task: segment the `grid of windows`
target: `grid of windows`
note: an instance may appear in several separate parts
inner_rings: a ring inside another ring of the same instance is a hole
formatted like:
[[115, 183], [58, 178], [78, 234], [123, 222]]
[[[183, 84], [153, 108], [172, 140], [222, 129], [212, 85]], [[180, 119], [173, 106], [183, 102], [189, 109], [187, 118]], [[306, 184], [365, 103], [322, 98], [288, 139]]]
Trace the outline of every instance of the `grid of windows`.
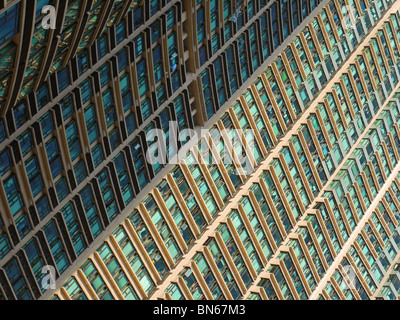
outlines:
[[[208, 121], [249, 78], [253, 79], [249, 87], [232, 106], [226, 108], [211, 132], [187, 154], [185, 161], [175, 167], [99, 248], [64, 285], [65, 290], [56, 292], [58, 298], [89, 299], [139, 299], [151, 297], [161, 280], [173, 280], [165, 293], [174, 299], [187, 298], [188, 291], [196, 299], [264, 298], [307, 299], [391, 174], [399, 159], [398, 97], [386, 102], [398, 84], [399, 16], [394, 12], [367, 44], [364, 38], [390, 6], [392, 1], [351, 2], [357, 9], [356, 29], [341, 25], [342, 1], [327, 4], [263, 72], [254, 79], [253, 74], [293, 31], [316, 7], [319, 1], [279, 1], [266, 6], [266, 1], [196, 1], [192, 18], [198, 27], [189, 46], [183, 35], [182, 4], [175, 1], [167, 2], [168, 10], [155, 16], [162, 7], [161, 0], [142, 3], [95, 1], [87, 9], [78, 1], [68, 1], [65, 26], [59, 30], [64, 45], [54, 50], [55, 58], [44, 71], [38, 67], [46, 56], [38, 51], [47, 46], [39, 41], [27, 56], [28, 66], [19, 105], [8, 114], [4, 136], [16, 137], [15, 141], [0, 152], [2, 190], [7, 200], [5, 214], [13, 217], [16, 226], [0, 224], [0, 251], [5, 256], [13, 246], [23, 241], [27, 257], [7, 257], [7, 263], [14, 265], [4, 271], [14, 291], [18, 290], [21, 298], [38, 297], [37, 285], [17, 271], [27, 258], [38, 283], [42, 275], [37, 271], [43, 263], [42, 251], [53, 259], [59, 278], [85, 249], [113, 222], [161, 170], [163, 165], [146, 163], [146, 151], [153, 152], [158, 144], [146, 137], [152, 129], [161, 128], [168, 139], [172, 133], [168, 120], [178, 120], [178, 133]], [[386, 250], [375, 272], [385, 274], [397, 252], [390, 237], [394, 231], [381, 221], [379, 214], [372, 215], [365, 233], [372, 232], [375, 237], [367, 241], [377, 255]], [[168, 278], [168, 271], [175, 267], [208, 226], [215, 227], [214, 235], [180, 275], [184, 282]], [[265, 169], [219, 226], [213, 226], [214, 220], [253, 172], [260, 164]], [[363, 278], [371, 273], [369, 266], [357, 260], [358, 251], [343, 261], [331, 280], [339, 287], [343, 277], [343, 266], [356, 265]], [[274, 158], [264, 162], [270, 152], [306, 110], [309, 115]], [[373, 275], [367, 286], [359, 281], [351, 297], [366, 298], [379, 286]], [[340, 79], [310, 112], [307, 108], [339, 69]], [[364, 47], [346, 70], [341, 69], [342, 62], [362, 42]], [[254, 139], [246, 135], [238, 140], [226, 132], [232, 129], [254, 130]], [[27, 236], [40, 222], [44, 223], [38, 243], [28, 242]], [[85, 28], [78, 28], [80, 9], [89, 12]], [[190, 72], [197, 72], [196, 86], [189, 86], [186, 78]], [[278, 247], [288, 235], [299, 234], [282, 250]], [[29, 282], [25, 293], [18, 289], [23, 280]], [[179, 151], [168, 143], [169, 156]], [[218, 161], [204, 165], [199, 161], [207, 158]], [[99, 25], [98, 18], [107, 9], [108, 14]], [[45, 84], [37, 85], [47, 72], [49, 77]], [[263, 269], [269, 275], [265, 280], [258, 277]], [[335, 292], [339, 297], [351, 295], [347, 292]], [[37, 122], [28, 120], [38, 112]], [[95, 291], [87, 292], [86, 281]], [[0, 78], [11, 70], [0, 70]]]

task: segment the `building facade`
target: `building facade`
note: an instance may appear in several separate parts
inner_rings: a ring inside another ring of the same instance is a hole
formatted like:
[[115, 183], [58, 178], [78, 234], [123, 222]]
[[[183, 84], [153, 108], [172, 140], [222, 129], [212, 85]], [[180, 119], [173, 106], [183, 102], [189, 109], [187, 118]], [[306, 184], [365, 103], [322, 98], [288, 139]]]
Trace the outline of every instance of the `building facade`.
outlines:
[[[394, 282], [400, 253], [400, 241], [397, 227], [400, 221], [400, 127], [400, 6], [391, 0], [271, 1], [262, 0], [80, 1], [3, 1], [0, 5], [1, 96], [0, 151], [0, 299], [366, 299], [398, 297]], [[172, 154], [184, 150], [178, 164], [148, 163], [145, 156], [161, 146], [148, 136], [158, 127], [168, 138], [188, 129], [209, 129], [196, 144], [185, 142], [166, 146]], [[56, 7], [56, 29], [44, 29], [41, 21], [47, 17], [41, 10], [48, 5]], [[253, 131], [254, 137], [234, 141], [225, 133], [230, 129]], [[44, 287], [46, 265], [53, 267], [56, 289]], [[250, 169], [238, 159], [244, 158]]]

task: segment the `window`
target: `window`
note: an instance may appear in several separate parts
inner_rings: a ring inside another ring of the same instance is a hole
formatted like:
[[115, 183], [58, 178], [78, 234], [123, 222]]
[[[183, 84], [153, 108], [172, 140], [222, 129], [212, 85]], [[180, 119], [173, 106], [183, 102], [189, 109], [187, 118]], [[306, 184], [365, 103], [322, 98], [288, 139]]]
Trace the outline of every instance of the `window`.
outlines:
[[91, 80], [89, 79], [85, 80], [80, 86], [81, 91], [82, 103], [85, 104], [91, 99], [92, 95], [92, 89]]
[[97, 178], [103, 198], [107, 213], [110, 221], [111, 221], [119, 214], [119, 210], [116, 202], [113, 187], [109, 173], [107, 169], [104, 169], [97, 177]]
[[48, 89], [46, 84], [44, 84], [44, 85], [40, 87], [36, 93], [36, 96], [38, 108], [40, 110], [50, 102], [50, 98]]
[[[159, 40], [161, 33], [160, 35], [161, 27], [160, 29], [160, 24], [159, 20], [156, 20], [151, 26], [151, 36], [152, 42], [153, 44], [158, 41], [158, 38]], [[154, 3], [154, 0], [153, 1]]]
[[0, 16], [0, 45], [2, 45], [16, 34], [19, 32], [19, 21], [20, 7], [20, 3], [18, 3], [11, 8], [6, 11], [2, 14]]
[[59, 273], [62, 274], [68, 267], [70, 265], [67, 254], [65, 251], [61, 237], [55, 221], [52, 221], [46, 225], [43, 229], [48, 243]]
[[99, 135], [99, 131], [97, 121], [97, 117], [94, 105], [90, 104], [89, 106], [85, 108], [85, 113], [84, 111], [86, 125], [87, 131], [86, 129], [89, 139], [89, 143], [92, 144], [98, 139]]
[[39, 121], [41, 124], [42, 130], [42, 134], [44, 139], [48, 137], [54, 130], [55, 128], [54, 129], [53, 117], [51, 112], [47, 112], [43, 117], [39, 119]]
[[82, 150], [80, 145], [79, 134], [77, 127], [76, 121], [74, 120], [73, 120], [65, 126], [65, 131], [68, 144], [71, 158], [71, 161], [73, 161], [81, 154]]
[[19, 263], [18, 262], [17, 258], [13, 258], [3, 267], [7, 277], [18, 300], [32, 300], [33, 298], [29, 290], [29, 286], [24, 277]]
[[60, 175], [63, 169], [63, 167], [61, 159], [59, 155], [59, 150], [58, 143], [56, 139], [57, 138], [53, 138], [47, 142], [46, 145], [46, 149], [49, 162], [53, 178], [55, 178], [59, 175]]
[[142, 97], [147, 93], [148, 89], [147, 75], [146, 66], [146, 61], [142, 59], [137, 64], [137, 73], [139, 92], [139, 96]]
[[[106, 63], [98, 70], [100, 75], [101, 86], [102, 88], [109, 83], [111, 79], [110, 76], [110, 68], [108, 63]], [[118, 57], [119, 59], [119, 56]]]
[[55, 184], [55, 186], [58, 198], [60, 202], [66, 198], [70, 192], [69, 190], [67, 181], [65, 177], [61, 177]]
[[74, 165], [74, 171], [76, 180], [78, 185], [87, 177], [87, 172], [85, 164], [86, 163], [82, 160], [79, 161], [79, 162]]
[[64, 121], [71, 117], [74, 113], [74, 105], [73, 100], [71, 95], [68, 95], [67, 97], [62, 100], [61, 101], [60, 103], [62, 111]]
[[80, 193], [80, 195], [83, 205], [89, 224], [93, 237], [94, 238], [95, 238], [102, 232], [103, 228], [100, 220], [98, 211], [93, 195], [90, 185], [87, 185]]
[[72, 202], [70, 202], [62, 209], [61, 209], [67, 229], [72, 241], [75, 251], [78, 256], [84, 251], [87, 246], [84, 236], [82, 232], [76, 210]]
[[23, 208], [24, 206], [18, 183], [15, 175], [13, 173], [8, 179], [3, 182], [4, 188], [9, 205], [13, 216], [17, 215]]
[[32, 192], [33, 197], [35, 197], [41, 192], [44, 187], [43, 181], [40, 173], [40, 169], [36, 156], [34, 155], [29, 159], [25, 162], [25, 166], [27, 175], [30, 183], [30, 187]]
[[145, 43], [144, 36], [145, 35], [141, 34], [134, 39], [135, 51], [135, 55], [137, 59], [144, 51], [145, 49]]
[[41, 220], [43, 220], [51, 211], [50, 205], [48, 200], [47, 195], [43, 195], [40, 199], [36, 201], [36, 206], [38, 214]]
[[6, 148], [5, 150], [0, 153], [0, 175], [3, 176], [10, 170], [13, 165], [12, 163], [11, 156], [9, 149]]
[[57, 79], [59, 92], [63, 92], [70, 84], [69, 70], [68, 67], [67, 67], [57, 72]]
[[17, 106], [13, 108], [14, 117], [16, 126], [17, 129], [22, 126], [25, 122], [29, 120], [29, 113], [25, 103], [22, 103]]
[[126, 22], [123, 18], [120, 23], [116, 26], [116, 40], [117, 44], [121, 43], [125, 38], [126, 36]]
[[118, 68], [119, 72], [122, 72], [128, 65], [128, 53], [126, 48], [125, 48], [118, 52], [117, 56], [118, 62]]

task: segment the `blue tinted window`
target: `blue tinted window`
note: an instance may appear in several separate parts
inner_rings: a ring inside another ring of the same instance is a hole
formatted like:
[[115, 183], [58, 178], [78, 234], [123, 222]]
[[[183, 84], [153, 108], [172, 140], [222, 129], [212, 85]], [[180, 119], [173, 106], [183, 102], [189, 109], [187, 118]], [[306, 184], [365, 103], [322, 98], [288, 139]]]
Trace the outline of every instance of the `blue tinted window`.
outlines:
[[207, 49], [205, 45], [202, 45], [199, 50], [199, 53], [200, 65], [202, 65], [207, 62], [208, 57], [207, 56]]
[[153, 62], [155, 79], [155, 83], [158, 83], [164, 76], [163, 66], [162, 59], [161, 46], [157, 46], [153, 51]]
[[16, 258], [12, 258], [11, 261], [6, 264], [3, 268], [13, 289], [16, 296], [18, 300], [32, 300], [33, 298], [28, 288], [28, 285], [24, 277], [21, 269], [18, 263]]
[[110, 68], [108, 63], [105, 63], [99, 70], [100, 75], [101, 87], [103, 87], [109, 83], [111, 79], [110, 78]]
[[28, 154], [33, 148], [34, 146], [33, 142], [32, 135], [31, 131], [27, 130], [22, 135], [18, 137], [18, 139], [20, 143], [22, 154], [24, 156]]
[[101, 144], [97, 144], [96, 146], [92, 148], [92, 154], [93, 162], [95, 167], [99, 166], [103, 161], [104, 159], [104, 155]]
[[124, 96], [130, 89], [130, 85], [129, 74], [124, 74], [120, 79], [120, 87], [122, 96]]
[[53, 178], [56, 178], [62, 172], [63, 168], [61, 159], [59, 155], [59, 150], [57, 140], [54, 138], [47, 143], [46, 144], [46, 148], [47, 154], [51, 169]]
[[128, 56], [126, 48], [125, 48], [119, 52], [117, 56], [118, 60], [118, 64], [119, 72], [121, 72], [127, 67], [128, 63]]
[[108, 128], [112, 126], [116, 121], [117, 120], [116, 115], [114, 103], [113, 93], [112, 89], [109, 89], [103, 93], [103, 102], [105, 113], [107, 125]]
[[141, 5], [137, 5], [133, 10], [133, 14], [134, 28], [135, 30], [140, 27], [140, 25], [144, 22], [143, 19], [143, 9]]
[[33, 156], [25, 162], [25, 164], [27, 175], [29, 180], [32, 193], [35, 198], [42, 190], [44, 186], [42, 178], [40, 172], [40, 170], [36, 156]]
[[116, 30], [116, 38], [117, 44], [118, 44], [124, 40], [126, 36], [126, 25], [125, 20], [121, 20], [121, 22], [117, 25]]
[[36, 95], [38, 107], [39, 110], [43, 108], [45, 106], [50, 102], [50, 98], [48, 89], [46, 84], [45, 84], [39, 88], [36, 93]]
[[136, 127], [136, 123], [135, 116], [134, 112], [130, 112], [126, 117], [126, 126], [128, 131], [128, 135], [130, 135], [135, 131]]
[[160, 23], [157, 19], [151, 26], [151, 35], [152, 43], [155, 43], [160, 37]]
[[65, 90], [70, 84], [69, 71], [68, 67], [67, 67], [62, 70], [61, 70], [57, 73], [57, 77], [59, 92], [61, 92]]
[[133, 104], [132, 96], [131, 92], [129, 92], [124, 96], [122, 98], [124, 112], [126, 112], [132, 108]]
[[165, 86], [166, 85], [162, 84], [156, 89], [158, 104], [159, 106], [163, 104], [167, 99], [166, 93]]
[[151, 115], [152, 114], [152, 110], [150, 101], [147, 97], [141, 104], [141, 107], [143, 119], [144, 120], [148, 119]]
[[82, 190], [80, 194], [86, 214], [92, 233], [93, 237], [95, 238], [100, 234], [102, 230], [102, 226], [100, 220], [98, 211], [94, 200], [92, 191], [89, 185]]
[[22, 239], [30, 232], [32, 228], [31, 227], [30, 222], [26, 214], [24, 212], [17, 220], [16, 218], [16, 222], [15, 222], [18, 233], [21, 239]]
[[23, 209], [24, 205], [22, 199], [22, 198], [17, 180], [14, 174], [11, 177], [4, 181], [4, 188], [8, 202], [9, 202], [10, 208], [13, 215], [14, 216]]
[[3, 259], [6, 254], [11, 250], [11, 246], [10, 241], [6, 233], [5, 232], [1, 232], [0, 235], [0, 259]]
[[135, 165], [136, 172], [137, 178], [139, 182], [140, 188], [142, 189], [146, 186], [149, 181], [147, 174], [147, 171], [145, 165], [145, 160], [141, 150], [142, 150], [141, 144], [140, 143], [138, 139], [135, 139], [130, 145], [133, 161]]
[[6, 138], [6, 133], [4, 123], [2, 119], [0, 119], [0, 142], [4, 141]]
[[84, 250], [87, 247], [86, 242], [81, 229], [77, 215], [76, 211], [72, 203], [67, 204], [61, 211], [64, 217], [65, 222], [72, 241], [77, 255], [79, 256]]
[[36, 206], [38, 214], [41, 220], [42, 220], [49, 214], [51, 210], [50, 205], [48, 199], [46, 195], [44, 195], [37, 201], [36, 202]]
[[38, 244], [37, 245], [36, 239], [32, 239], [32, 240], [28, 242], [28, 244], [24, 246], [24, 249], [34, 275], [43, 293], [45, 291], [44, 287], [41, 284], [43, 279], [46, 275], [46, 273], [42, 273], [42, 269], [47, 264], [41, 255]]
[[135, 52], [136, 58], [142, 54], [145, 48], [145, 43], [143, 34], [141, 34], [134, 39], [135, 48]]
[[20, 5], [18, 2], [18, 4], [9, 9], [2, 14], [0, 16], [0, 45], [4, 44], [4, 43], [15, 35], [19, 30], [19, 23]]
[[10, 170], [12, 166], [12, 161], [10, 153], [11, 152], [7, 149], [6, 149], [0, 153], [0, 175], [2, 176]]
[[80, 85], [82, 99], [82, 103], [85, 104], [89, 101], [92, 96], [92, 88], [90, 79], [88, 79]]
[[52, 254], [57, 266], [58, 272], [62, 273], [68, 268], [69, 262], [58, 230], [54, 221], [52, 221], [44, 227], [44, 231]]
[[85, 164], [83, 160], [81, 160], [76, 164], [74, 166], [74, 170], [76, 179], [78, 184], [80, 184], [87, 176], [87, 172]]
[[78, 56], [78, 65], [79, 75], [81, 75], [88, 70], [89, 66], [89, 59], [87, 50], [83, 50]]
[[21, 127], [29, 118], [29, 114], [26, 105], [23, 103], [20, 104], [13, 109], [15, 122], [17, 128]]
[[109, 133], [109, 138], [112, 150], [113, 151], [119, 146], [121, 142], [118, 128], [116, 128]]
[[98, 138], [99, 136], [99, 132], [97, 123], [96, 118], [96, 112], [93, 104], [90, 104], [85, 110], [85, 117], [87, 132], [89, 139], [90, 144], [94, 143]]
[[151, 0], [150, 3], [150, 12], [151, 16], [152, 16], [157, 13], [160, 9], [159, 0]]
[[116, 203], [115, 196], [112, 186], [110, 177], [107, 168], [100, 173], [97, 177], [104, 202], [109, 219], [111, 221], [114, 219], [119, 212], [118, 207]]
[[142, 60], [137, 63], [137, 75], [138, 81], [139, 93], [140, 97], [142, 97], [147, 93], [148, 87], [147, 77], [146, 66], [146, 61], [142, 59]]
[[65, 199], [68, 195], [69, 194], [69, 190], [67, 182], [65, 177], [62, 177], [61, 179], [57, 181], [55, 185], [57, 194], [59, 201], [61, 201]]
[[114, 160], [115, 167], [116, 169], [117, 175], [119, 179], [121, 190], [124, 200], [125, 204], [127, 204], [133, 200], [134, 195], [132, 187], [130, 183], [130, 180], [127, 167], [125, 163], [125, 161], [123, 153], [120, 153]]
[[50, 111], [43, 116], [43, 117], [39, 119], [39, 121], [41, 124], [42, 130], [42, 134], [44, 139], [50, 135], [54, 130], [54, 126], [53, 117]]
[[176, 23], [175, 14], [175, 8], [173, 7], [167, 11], [167, 30], [171, 29]]
[[106, 55], [108, 51], [108, 41], [107, 34], [104, 34], [101, 38], [97, 40], [97, 45], [98, 59], [100, 59]]
[[64, 120], [66, 120], [74, 114], [74, 106], [73, 102], [72, 97], [73, 96], [69, 95], [67, 97], [63, 99], [60, 103]]
[[50, 2], [50, 0], [39, 0], [37, 1], [36, 12], [36, 19], [42, 15], [42, 11], [43, 7], [49, 4]]
[[81, 149], [79, 137], [79, 133], [77, 127], [76, 121], [74, 120], [73, 120], [65, 126], [65, 131], [69, 148], [71, 159], [73, 161], [80, 155], [82, 151]]

